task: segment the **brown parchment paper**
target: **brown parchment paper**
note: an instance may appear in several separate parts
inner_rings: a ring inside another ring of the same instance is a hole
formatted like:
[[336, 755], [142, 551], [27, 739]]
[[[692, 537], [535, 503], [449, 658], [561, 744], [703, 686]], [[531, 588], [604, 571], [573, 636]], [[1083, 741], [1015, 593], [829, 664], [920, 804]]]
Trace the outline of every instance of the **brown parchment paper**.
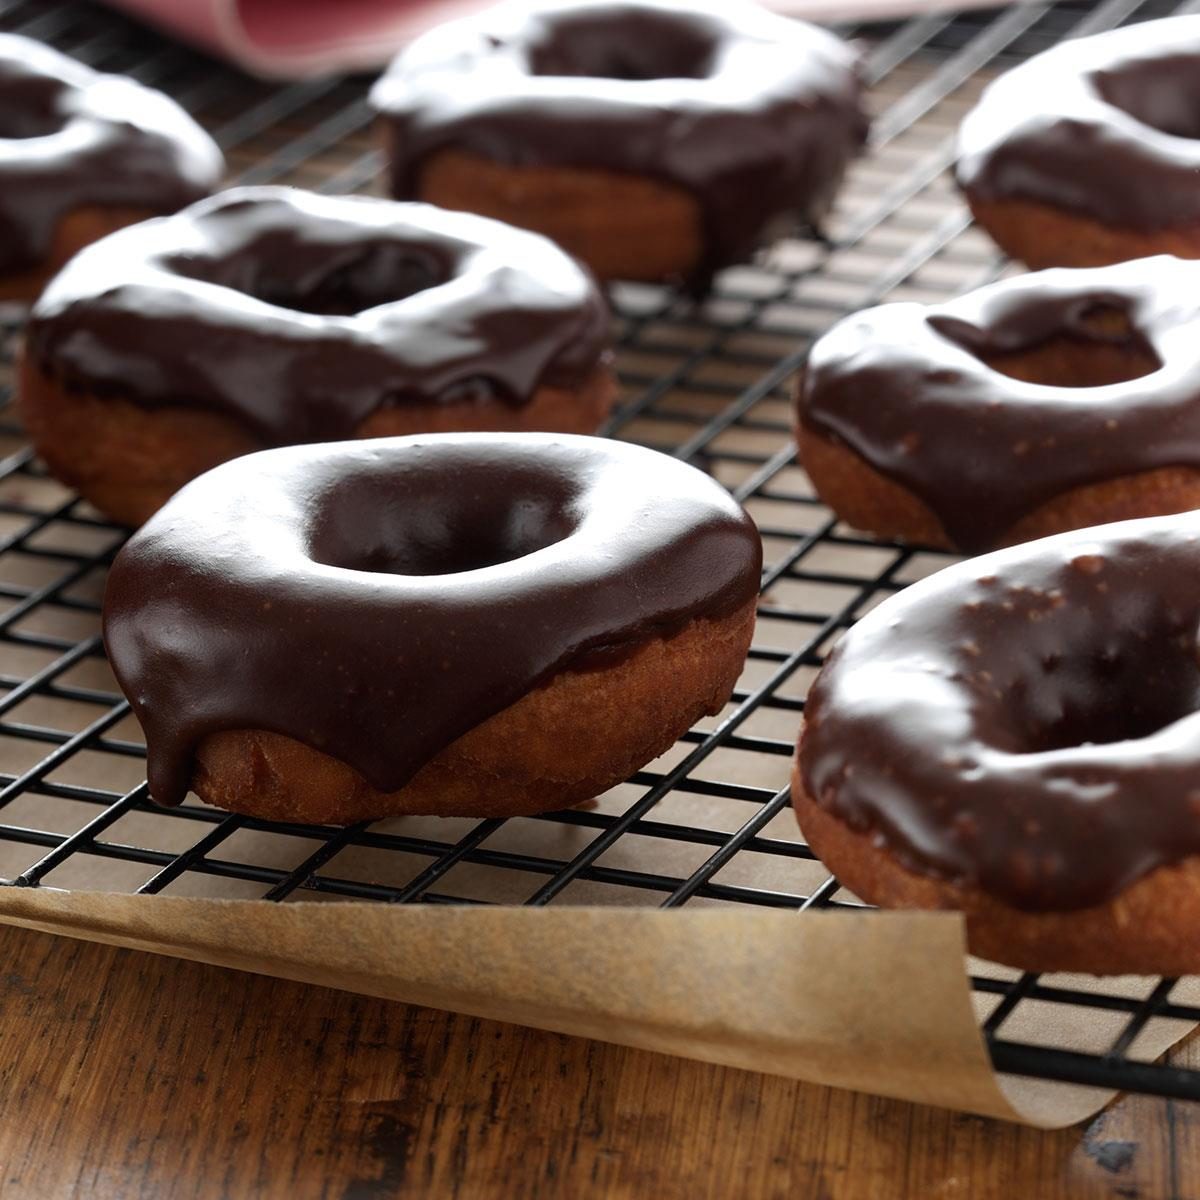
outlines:
[[[158, 868], [138, 861], [76, 853], [48, 874], [41, 889], [0, 888], [0, 921], [210, 963], [391, 998], [1044, 1126], [1068, 1125], [1099, 1110], [1111, 1094], [1035, 1081], [996, 1079], [978, 1025], [998, 997], [971, 992], [960, 919], [952, 914], [783, 912], [698, 898], [679, 911], [649, 909], [644, 891], [578, 880], [547, 909], [520, 908], [538, 878], [480, 863], [460, 862], [440, 881], [452, 895], [488, 902], [480, 909], [328, 902], [328, 893], [296, 891], [284, 905], [260, 900], [266, 885], [210, 873], [184, 872], [163, 895], [131, 896]], [[1003, 1028], [1011, 1040], [1103, 1052], [1120, 1030], [1124, 1015], [1023, 1000]], [[799, 895], [825, 880], [824, 867], [804, 859], [742, 852], [722, 869], [720, 881]], [[595, 831], [551, 822], [513, 820], [488, 839], [487, 847], [564, 863], [584, 848]], [[604, 854], [603, 864], [687, 878], [712, 852], [707, 846], [627, 835]], [[314, 843], [280, 831], [243, 829], [223, 841], [216, 856], [287, 873], [312, 854]], [[128, 813], [104, 833], [107, 841], [180, 853], [198, 837], [194, 822], [147, 809]], [[83, 750], [58, 765], [53, 780], [125, 792], [142, 782], [141, 758]], [[400, 885], [428, 866], [428, 859], [350, 845], [328, 867], [340, 878]], [[95, 808], [48, 794], [11, 799], [4, 812], [9, 822], [68, 835], [95, 816]], [[657, 804], [655, 818], [731, 833], [746, 819], [741, 801], [674, 793]], [[718, 749], [704, 766], [713, 776], [773, 791], [786, 785], [790, 763], [785, 757]], [[96, 717], [95, 705], [32, 694], [20, 707], [19, 720], [68, 731], [85, 729]], [[407, 818], [376, 827], [446, 844], [474, 824], [434, 818]], [[1190, 1030], [1187, 1024], [1155, 1017], [1130, 1049], [1137, 1057], [1155, 1058]], [[44, 847], [0, 839], [0, 877], [14, 878], [45, 853]], [[0, 737], [0, 769], [15, 775], [39, 762], [42, 745]], [[116, 687], [102, 659], [86, 659], [66, 677], [72, 684], [111, 693]], [[795, 737], [795, 714], [767, 709], [756, 714], [749, 731], [779, 738]], [[78, 638], [94, 631], [94, 620], [57, 609], [40, 617], [48, 631]], [[37, 560], [0, 558], [5, 578], [35, 588]], [[596, 801], [597, 810], [620, 815], [637, 793], [623, 786]], [[771, 838], [799, 838], [794, 815], [785, 810], [761, 831]], [[4, 670], [28, 676], [40, 667], [6, 646]], [[1102, 984], [1143, 998], [1156, 981], [1132, 979]], [[141, 738], [135, 720], [128, 716], [109, 732], [132, 743]], [[793, 631], [762, 622], [763, 644], [776, 645]], [[1200, 1003], [1200, 985], [1184, 980], [1171, 997]], [[676, 747], [652, 766], [668, 771], [687, 747]], [[971, 970], [1013, 978], [1015, 973], [973, 962]], [[1078, 977], [1048, 978], [1075, 988], [1090, 986]], [[829, 598], [796, 596], [809, 609]]]
[[[586, 908], [559, 909], [403, 907], [356, 903], [296, 904], [104, 894], [0, 888], [0, 920], [19, 926], [480, 1016], [748, 1069], [1050, 1127], [1081, 1121], [1108, 1101], [1110, 1093], [1020, 1080], [1001, 1084], [989, 1065], [965, 971], [963, 926], [957, 914], [864, 912], [860, 914]], [[1185, 1031], [1171, 1023], [1143, 1053], [1159, 1053]]]
[[[1020, 1079], [995, 1077], [978, 1026], [998, 997], [971, 992], [961, 919], [953, 914], [784, 912], [698, 899], [678, 911], [650, 909], [644, 892], [579, 881], [549, 909], [520, 908], [534, 882], [528, 874], [464, 862], [442, 881], [452, 894], [488, 902], [486, 907], [394, 906], [328, 900], [326, 893], [297, 891], [284, 905], [258, 899], [266, 886], [215, 874], [184, 873], [165, 895], [131, 896], [157, 867], [82, 853], [72, 855], [36, 889], [0, 887], [0, 922], [721, 1063], [1049, 1127], [1081, 1121], [1107, 1103], [1112, 1093]], [[1011, 1040], [1102, 1052], [1121, 1029], [1123, 1014], [1023, 1001], [1003, 1027]], [[743, 852], [722, 871], [721, 880], [801, 895], [826, 877], [819, 863]], [[488, 846], [565, 862], [584, 847], [595, 831], [555, 823], [514, 820], [488, 840]], [[626, 836], [604, 856], [604, 863], [686, 878], [711, 850], [669, 840]], [[278, 831], [244, 829], [222, 843], [218, 856], [287, 872], [312, 853], [313, 843]], [[107, 840], [177, 853], [195, 843], [194, 823], [153, 811], [134, 811], [105, 832]], [[81, 751], [57, 769], [54, 779], [125, 791], [142, 781], [141, 759]], [[342, 878], [400, 884], [427, 865], [426, 859], [348, 846], [329, 868]], [[69, 834], [96, 815], [94, 809], [46, 794], [11, 800], [7, 820]], [[731, 832], [746, 816], [737, 803], [690, 794], [661, 800], [655, 816]], [[786, 785], [790, 762], [783, 757], [716, 752], [711, 770], [737, 782], [772, 789]], [[96, 717], [94, 706], [33, 696], [20, 710], [24, 720], [80, 730]], [[1190, 1031], [1185, 1023], [1155, 1018], [1131, 1048], [1137, 1057], [1154, 1058]], [[473, 824], [434, 818], [409, 818], [377, 827], [446, 842]], [[45, 849], [0, 840], [0, 877], [18, 877]], [[41, 757], [41, 745], [0, 741], [0, 768], [17, 774]], [[71, 682], [112, 691], [115, 686], [101, 660], [88, 660], [75, 669]], [[757, 732], [794, 737], [794, 716], [763, 712]], [[771, 838], [800, 836], [789, 810], [764, 829]], [[597, 809], [620, 814], [631, 797], [621, 789], [596, 801]], [[1103, 981], [1141, 998], [1155, 985], [1153, 980]], [[1200, 983], [1183, 981], [1172, 998], [1200, 1003]], [[131, 716], [111, 731], [131, 741], [141, 736]], [[970, 970], [1013, 978], [1015, 973], [973, 962]], [[1073, 976], [1047, 980], [1085, 989], [1089, 981]]]

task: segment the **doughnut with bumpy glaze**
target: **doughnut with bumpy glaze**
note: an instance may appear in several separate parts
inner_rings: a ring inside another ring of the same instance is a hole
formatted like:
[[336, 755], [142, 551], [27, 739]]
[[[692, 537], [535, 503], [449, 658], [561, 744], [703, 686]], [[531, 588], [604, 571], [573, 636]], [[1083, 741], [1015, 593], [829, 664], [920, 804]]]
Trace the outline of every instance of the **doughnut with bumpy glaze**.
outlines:
[[844, 885], [864, 899], [888, 907], [962, 910], [972, 951], [1024, 969], [1174, 975], [1200, 971], [1200, 516], [1187, 513], [1079, 530], [1015, 547], [952, 566], [882, 603], [847, 632], [831, 653], [810, 692], [794, 775], [793, 798], [808, 843]]

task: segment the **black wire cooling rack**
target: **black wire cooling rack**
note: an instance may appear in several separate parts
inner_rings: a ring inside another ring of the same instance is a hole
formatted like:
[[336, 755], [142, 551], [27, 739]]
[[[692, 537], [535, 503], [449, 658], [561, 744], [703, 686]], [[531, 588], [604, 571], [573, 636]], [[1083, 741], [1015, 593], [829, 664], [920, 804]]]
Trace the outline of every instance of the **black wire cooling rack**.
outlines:
[[[433, 903], [755, 905], [797, 910], [856, 906], [801, 841], [788, 805], [787, 774], [806, 687], [837, 634], [880, 599], [949, 561], [948, 556], [870, 541], [841, 527], [815, 498], [793, 458], [786, 387], [812, 339], [847, 311], [887, 299], [938, 300], [995, 279], [1005, 264], [971, 222], [946, 177], [955, 125], [991, 75], [1061, 39], [1200, 6], [1137, 0], [1036, 4], [846, 30], [863, 39], [875, 120], [869, 153], [855, 169], [822, 240], [782, 242], [755, 263], [723, 273], [711, 298], [699, 309], [666, 289], [631, 285], [614, 288], [624, 399], [609, 431], [705, 466], [744, 502], [761, 527], [767, 555], [759, 627], [739, 689], [724, 712], [590, 808], [502, 822], [410, 818], [345, 829], [270, 825], [190, 803], [168, 812], [146, 802], [142, 738], [104, 663], [98, 620], [104, 573], [124, 534], [50, 479], [27, 447], [4, 392], [0, 417], [0, 791], [0, 878], [16, 886], [88, 887], [127, 892], [259, 897], [276, 901], [356, 899]], [[217, 137], [237, 182], [286, 182], [333, 192], [377, 190], [382, 164], [372, 140], [362, 78], [277, 86], [256, 82], [91, 4], [40, 0], [0, 0], [0, 28], [45, 40], [99, 68], [126, 73], [170, 92]], [[1200, 1100], [1200, 1072], [1146, 1060], [1139, 1042], [1152, 1022], [1200, 1023], [1200, 1005], [1186, 980], [1120, 980], [1094, 985], [972, 963], [979, 1013], [996, 1068], [1013, 1073]], [[4, 383], [19, 327], [5, 328]]]

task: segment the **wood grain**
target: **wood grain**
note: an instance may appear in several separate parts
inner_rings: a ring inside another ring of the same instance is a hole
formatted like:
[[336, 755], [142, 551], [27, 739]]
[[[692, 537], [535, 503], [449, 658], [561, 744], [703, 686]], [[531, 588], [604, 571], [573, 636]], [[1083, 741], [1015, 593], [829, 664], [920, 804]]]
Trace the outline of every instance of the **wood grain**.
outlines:
[[[1200, 1113], [1192, 1106], [1129, 1096], [1085, 1128], [1048, 1135], [975, 1118], [351, 995], [11, 929], [0, 929], [0, 1195], [6, 1200], [288, 1197], [369, 1200], [385, 1197], [786, 1197], [790, 1200], [1014, 1200], [1191, 1200], [1200, 1195]], [[1196, 1050], [1185, 1046], [1176, 1057], [1194, 1061]]]

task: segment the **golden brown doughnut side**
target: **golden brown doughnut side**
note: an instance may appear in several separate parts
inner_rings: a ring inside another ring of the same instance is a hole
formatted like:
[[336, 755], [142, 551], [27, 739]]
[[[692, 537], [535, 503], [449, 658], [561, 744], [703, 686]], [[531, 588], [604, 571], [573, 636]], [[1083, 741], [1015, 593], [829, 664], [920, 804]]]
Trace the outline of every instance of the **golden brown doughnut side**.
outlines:
[[101, 397], [63, 387], [23, 356], [18, 369], [17, 400], [28, 437], [52, 474], [107, 515], [130, 526], [142, 523], [184, 483], [218, 463], [262, 448], [256, 438], [243, 425], [219, 413], [176, 407], [153, 411], [120, 398]]
[[[951, 550], [956, 549], [939, 520], [925, 502], [908, 489], [883, 474], [847, 446], [799, 422], [797, 430], [798, 457], [820, 499], [849, 525], [878, 537]], [[1009, 528], [995, 546], [1013, 545], [1066, 531], [1123, 520], [1184, 512], [1200, 507], [1200, 470], [1187, 467], [1162, 467], [1070, 489], [1035, 509]]]
[[1054, 387], [1086, 388], [1101, 387], [1135, 380], [1157, 372], [1163, 364], [1151, 348], [1143, 344], [1128, 315], [1119, 308], [1107, 308], [1099, 306], [1079, 316], [1079, 323], [1095, 336], [1095, 340], [1079, 341], [1062, 334], [1022, 349], [981, 353], [980, 360], [992, 370], [1015, 380]]
[[1190, 858], [1177, 865], [1158, 868], [1103, 905], [1065, 912], [1033, 913], [1011, 908], [979, 890], [911, 872], [886, 849], [873, 845], [870, 832], [857, 832], [819, 806], [805, 791], [798, 767], [793, 770], [792, 797], [802, 831], [809, 846], [846, 888], [867, 902], [886, 908], [963, 911], [970, 950], [981, 957], [1030, 971], [1075, 971], [1099, 974], [1182, 975], [1200, 971], [1200, 944], [1193, 933], [1200, 925], [1200, 859]]
[[432, 154], [419, 173], [419, 198], [444, 208], [473, 212], [544, 234], [587, 264], [600, 279], [665, 280], [690, 275], [699, 265], [703, 252], [700, 206], [685, 190], [660, 181], [593, 168], [504, 165], [465, 151], [447, 150]]
[[[101, 511], [123, 524], [139, 526], [187, 482], [222, 462], [263, 448], [263, 443], [239, 421], [225, 414], [177, 406], [153, 410], [120, 398], [102, 397], [64, 387], [25, 358], [19, 368], [18, 398], [21, 413], [30, 439], [54, 476], [70, 486]], [[611, 367], [602, 362], [577, 389], [542, 387], [526, 405], [514, 408], [498, 400], [437, 405], [406, 405], [373, 413], [356, 431], [356, 437], [373, 437], [466, 430], [483, 431], [544, 431], [593, 433], [609, 413], [617, 390]]]
[[60, 221], [55, 231], [49, 254], [41, 264], [24, 272], [0, 277], [0, 300], [34, 301], [48, 281], [82, 248], [117, 230], [161, 214], [152, 210], [135, 208], [90, 206], [75, 209]]
[[797, 456], [820, 500], [848, 525], [881, 538], [950, 549], [950, 542], [939, 520], [924, 502], [908, 489], [878, 471], [845, 445], [814, 430], [801, 420], [796, 427]]
[[[669, 748], [700, 716], [720, 712], [740, 674], [753, 632], [756, 603], [752, 602], [726, 618], [694, 620], [670, 639], [653, 638], [621, 662], [601, 669], [563, 672], [457, 739], [429, 761], [401, 791], [380, 793], [347, 764], [288, 737], [259, 730], [238, 730], [209, 735], [198, 747], [192, 788], [203, 800], [222, 808], [271, 820], [342, 824], [408, 814], [501, 817], [535, 813], [576, 804], [602, 793]], [[387, 713], [379, 718], [386, 737]]]
[[1112, 227], [1085, 215], [1073, 213], [1041, 202], [1024, 200], [985, 200], [968, 190], [965, 196], [976, 221], [1004, 252], [1034, 270], [1051, 267], [1095, 267], [1162, 254], [1170, 254], [1183, 258], [1200, 258], [1200, 226], [1149, 231]]

